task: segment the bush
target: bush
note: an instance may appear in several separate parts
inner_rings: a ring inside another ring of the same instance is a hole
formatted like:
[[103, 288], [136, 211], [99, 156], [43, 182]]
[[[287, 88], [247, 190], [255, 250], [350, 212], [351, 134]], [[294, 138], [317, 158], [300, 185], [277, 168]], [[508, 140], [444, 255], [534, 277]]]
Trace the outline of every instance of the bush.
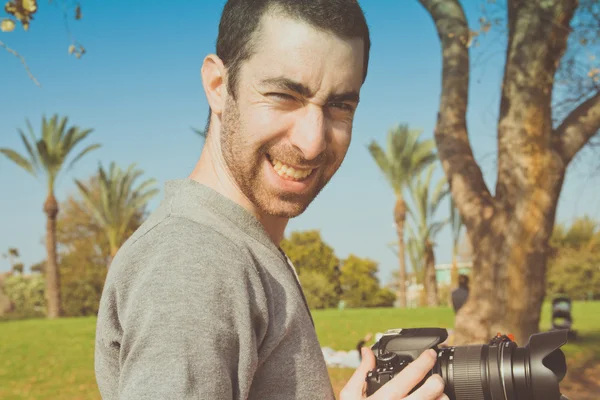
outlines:
[[335, 307], [338, 303], [338, 296], [335, 289], [335, 283], [332, 283], [325, 274], [310, 270], [304, 270], [299, 272], [299, 277], [308, 305], [310, 309], [321, 309]]
[[548, 282], [547, 289], [547, 295], [550, 299], [558, 294], [566, 294], [573, 300], [591, 300], [600, 299], [600, 254], [584, 250], [573, 250], [571, 251], [565, 251], [556, 259], [552, 260], [549, 264], [547, 275]]
[[369, 307], [393, 307], [394, 303], [396, 300], [396, 295], [393, 291], [388, 288], [380, 288], [374, 295], [370, 301]]
[[101, 295], [103, 287], [103, 282], [98, 279], [94, 276], [88, 276], [80, 279], [70, 281], [62, 286], [61, 295], [63, 311], [65, 316], [75, 317], [78, 316], [93, 316], [97, 315]]
[[8, 276], [4, 281], [4, 292], [13, 304], [13, 313], [23, 318], [45, 317], [46, 313], [45, 288], [45, 281], [43, 276], [38, 274], [28, 275], [19, 275]]

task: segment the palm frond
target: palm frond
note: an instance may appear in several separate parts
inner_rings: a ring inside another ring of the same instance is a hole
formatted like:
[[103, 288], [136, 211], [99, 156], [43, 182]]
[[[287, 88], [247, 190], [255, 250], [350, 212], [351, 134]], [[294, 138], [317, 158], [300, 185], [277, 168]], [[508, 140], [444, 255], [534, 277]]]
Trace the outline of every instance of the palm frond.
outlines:
[[78, 161], [84, 156], [88, 153], [96, 149], [101, 147], [101, 145], [99, 144], [92, 144], [94, 145], [90, 145], [81, 151], [69, 164], [65, 171], [70, 171], [73, 167], [77, 161]]
[[104, 219], [103, 215], [97, 207], [97, 202], [89, 188], [80, 181], [76, 179], [74, 180], [87, 207], [89, 212], [91, 212], [93, 217], [95, 221], [101, 228], [105, 228], [108, 222]]
[[[48, 190], [53, 191], [55, 182], [60, 173], [63, 168], [66, 158], [73, 148], [74, 144], [84, 138], [91, 130], [80, 132], [79, 128], [73, 127], [67, 129], [68, 121], [67, 117], [59, 118], [56, 114], [48, 119], [45, 115], [42, 115], [40, 137], [36, 137], [34, 130], [29, 120], [26, 120], [28, 138], [20, 128], [18, 132], [29, 157], [26, 163], [21, 159], [15, 158], [13, 153], [14, 161], [33, 175], [38, 176], [43, 173], [47, 176]], [[69, 170], [76, 161], [93, 149], [100, 146], [96, 145], [87, 148], [79, 154], [69, 167]]]
[[445, 220], [435, 222], [431, 224], [428, 228], [428, 237], [432, 237], [430, 238], [436, 237], [439, 232], [451, 221], [448, 219], [443, 219]]
[[70, 152], [80, 141], [84, 140], [87, 136], [93, 132], [93, 129], [79, 130], [79, 128], [77, 128], [76, 132], [68, 148], [67, 147], [67, 152]]
[[[25, 136], [21, 129], [18, 129], [19, 134], [26, 149], [29, 155], [31, 164], [33, 168], [36, 172], [36, 174], [39, 173], [39, 163], [37, 158], [37, 154], [33, 149], [33, 147]], [[35, 144], [35, 140], [33, 143]]]
[[0, 148], [0, 153], [5, 155], [9, 159], [35, 177], [37, 177], [36, 172], [31, 162], [21, 155], [15, 151], [7, 148]]
[[126, 232], [133, 218], [144, 210], [149, 200], [160, 192], [151, 186], [157, 182], [153, 179], [148, 179], [136, 186], [136, 182], [144, 172], [136, 168], [135, 164], [130, 164], [126, 170], [121, 169], [115, 162], [111, 162], [106, 170], [100, 163], [98, 167], [96, 195], [85, 203], [91, 209], [94, 216], [101, 224], [109, 241], [114, 245], [120, 246], [124, 240]]

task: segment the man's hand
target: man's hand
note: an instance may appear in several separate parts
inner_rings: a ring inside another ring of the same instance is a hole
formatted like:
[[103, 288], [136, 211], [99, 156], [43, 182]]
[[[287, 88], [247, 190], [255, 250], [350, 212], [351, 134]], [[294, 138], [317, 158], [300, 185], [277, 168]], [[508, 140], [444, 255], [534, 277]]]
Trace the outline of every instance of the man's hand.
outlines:
[[[368, 399], [371, 400], [448, 400], [448, 396], [443, 393], [444, 389], [444, 384], [443, 380], [439, 375], [435, 374], [428, 378], [422, 386], [413, 393], [407, 396], [407, 395], [426, 375], [433, 367], [436, 361], [437, 355], [434, 350], [427, 350], [421, 354], [421, 356], [411, 363], [392, 379], [384, 385]], [[362, 362], [340, 393], [340, 400], [356, 400], [367, 399], [365, 394], [366, 390], [366, 378], [368, 371], [374, 368], [376, 364], [374, 355], [371, 349], [364, 347], [362, 350]]]

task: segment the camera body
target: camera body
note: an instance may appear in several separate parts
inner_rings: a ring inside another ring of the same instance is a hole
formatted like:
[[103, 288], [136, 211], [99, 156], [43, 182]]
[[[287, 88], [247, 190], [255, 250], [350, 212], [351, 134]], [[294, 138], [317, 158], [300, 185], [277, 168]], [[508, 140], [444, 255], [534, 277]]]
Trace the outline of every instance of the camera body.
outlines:
[[432, 348], [438, 353], [435, 365], [417, 385], [412, 389], [411, 393], [418, 389], [433, 374], [439, 374], [445, 383], [444, 393], [452, 400], [515, 400], [520, 399], [543, 400], [563, 400], [567, 398], [560, 393], [559, 383], [566, 374], [567, 368], [564, 354], [560, 349], [567, 341], [568, 330], [555, 330], [531, 335], [526, 346], [518, 347], [511, 335], [503, 335], [499, 333], [486, 344], [444, 347], [440, 346], [449, 337], [445, 328], [414, 328], [410, 329], [390, 329], [372, 347], [376, 360], [376, 367], [366, 375], [367, 388], [366, 395], [370, 396], [392, 379], [425, 351]]
[[[376, 366], [373, 370], [369, 371], [366, 378], [367, 384], [367, 395], [370, 396], [382, 386], [403, 370], [408, 364], [416, 359], [423, 352], [429, 349], [439, 350], [438, 346], [448, 338], [448, 334], [446, 329], [438, 328], [414, 328], [410, 329], [389, 329], [372, 348], [376, 359]], [[426, 378], [416, 386], [413, 391], [417, 389], [423, 384]]]

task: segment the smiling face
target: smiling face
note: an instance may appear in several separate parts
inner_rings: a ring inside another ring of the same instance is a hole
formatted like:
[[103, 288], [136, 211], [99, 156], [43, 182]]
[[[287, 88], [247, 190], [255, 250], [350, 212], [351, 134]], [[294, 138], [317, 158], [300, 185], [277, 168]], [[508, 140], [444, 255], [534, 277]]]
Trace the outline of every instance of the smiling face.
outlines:
[[344, 39], [316, 29], [305, 23], [277, 15], [267, 14], [262, 20], [255, 52], [241, 67], [235, 101], [229, 93], [222, 113], [220, 145], [224, 161], [238, 188], [261, 214], [289, 218], [300, 215], [329, 181], [340, 166], [350, 145], [353, 120], [363, 76], [363, 44], [361, 39]]

